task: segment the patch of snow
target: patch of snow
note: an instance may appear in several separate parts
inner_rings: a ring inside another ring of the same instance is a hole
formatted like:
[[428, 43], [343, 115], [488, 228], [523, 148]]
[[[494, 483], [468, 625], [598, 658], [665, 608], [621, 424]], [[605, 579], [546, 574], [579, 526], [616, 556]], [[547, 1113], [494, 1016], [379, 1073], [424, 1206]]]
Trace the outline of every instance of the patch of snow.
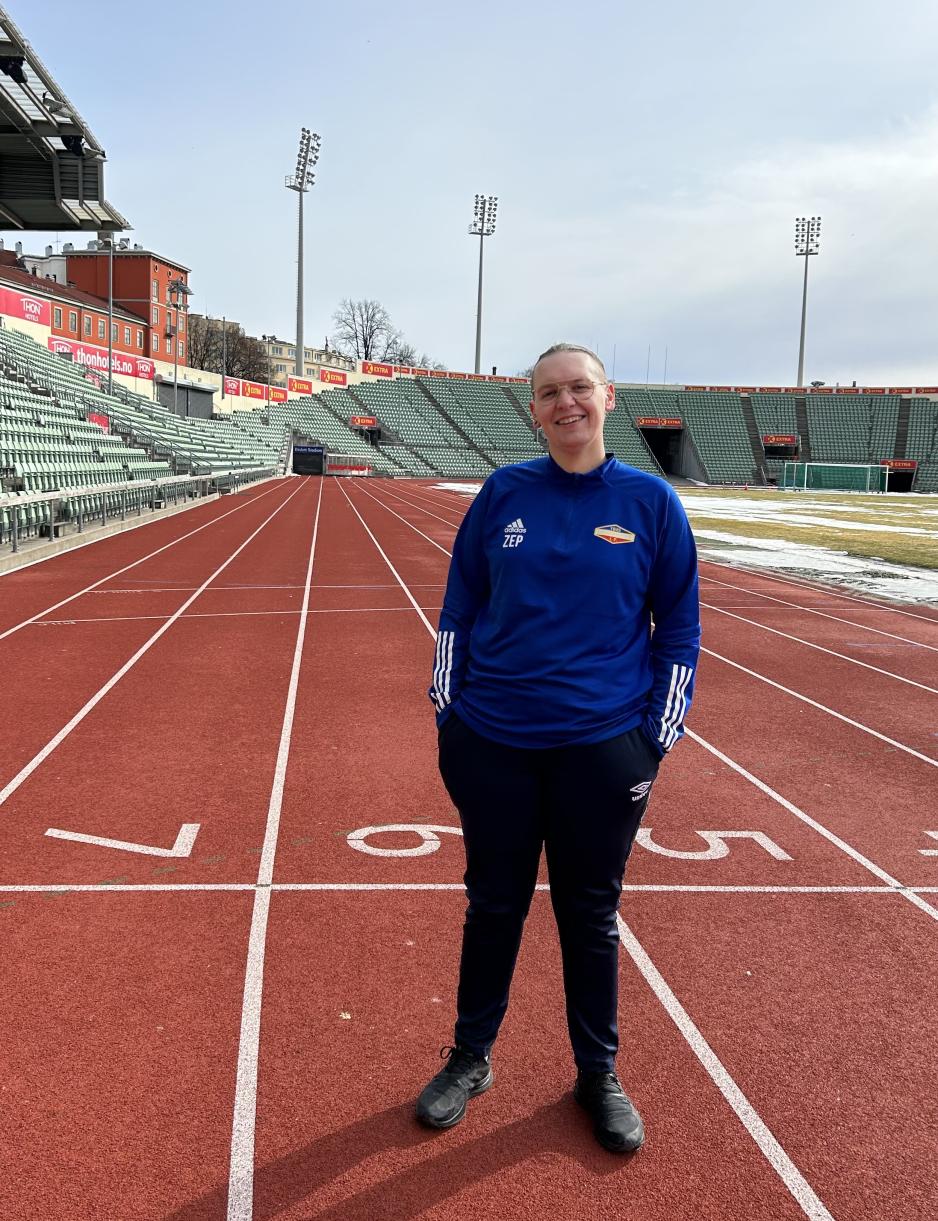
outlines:
[[482, 485], [478, 483], [450, 482], [442, 482], [433, 485], [434, 489], [439, 490], [445, 490], [471, 496], [475, 496], [479, 491]]
[[874, 559], [850, 556], [845, 553], [822, 547], [801, 544], [781, 539], [754, 539], [719, 531], [701, 529], [693, 532], [700, 543], [706, 539], [724, 546], [699, 546], [700, 557], [727, 564], [791, 572], [809, 577], [821, 578], [857, 591], [902, 601], [938, 603], [938, 573]]

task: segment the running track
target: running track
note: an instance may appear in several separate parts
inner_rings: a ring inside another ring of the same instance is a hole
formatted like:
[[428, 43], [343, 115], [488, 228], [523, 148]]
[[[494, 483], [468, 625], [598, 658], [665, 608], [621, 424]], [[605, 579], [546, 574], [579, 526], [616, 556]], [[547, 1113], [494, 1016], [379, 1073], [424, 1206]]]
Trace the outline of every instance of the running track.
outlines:
[[413, 1100], [450, 1035], [463, 900], [457, 822], [435, 771], [435, 732], [426, 692], [449, 549], [466, 502], [430, 484], [285, 478], [0, 577], [0, 796], [4, 1059], [0, 1216], [21, 1219], [173, 1219], [570, 1218], [933, 1219], [938, 1191], [938, 1070], [934, 1050], [938, 982], [937, 617], [933, 608], [895, 607], [798, 581], [703, 564], [704, 650], [689, 735], [665, 764], [630, 864], [622, 908], [621, 1077], [647, 1120], [648, 1144], [631, 1160], [603, 1153], [571, 1098], [558, 957], [547, 895], [536, 896], [496, 1062], [496, 1085], [449, 1134], [426, 1133], [411, 1121]]

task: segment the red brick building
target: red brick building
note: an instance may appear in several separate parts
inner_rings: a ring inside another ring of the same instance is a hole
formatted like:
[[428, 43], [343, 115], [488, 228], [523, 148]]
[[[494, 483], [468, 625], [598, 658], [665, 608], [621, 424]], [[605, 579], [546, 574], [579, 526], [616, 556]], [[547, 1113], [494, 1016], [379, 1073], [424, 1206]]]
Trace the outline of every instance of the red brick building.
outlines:
[[[113, 257], [114, 303], [146, 324], [144, 328], [144, 348], [137, 354], [170, 362], [177, 356], [180, 365], [187, 364], [187, 333], [185, 309], [180, 307], [178, 333], [176, 329], [176, 308], [171, 303], [173, 295], [170, 286], [175, 279], [188, 285], [189, 269], [150, 251], [135, 248], [124, 251], [115, 249]], [[109, 252], [105, 250], [70, 251], [65, 255], [67, 281], [76, 288], [106, 301], [108, 296]], [[178, 350], [174, 353], [174, 339]]]
[[[0, 283], [23, 292], [49, 298], [52, 336], [107, 348], [107, 292], [104, 300], [74, 287], [60, 284], [48, 278], [30, 274], [12, 251], [0, 251]], [[112, 349], [137, 357], [148, 357], [147, 342], [148, 329], [137, 315], [119, 307], [114, 301]]]

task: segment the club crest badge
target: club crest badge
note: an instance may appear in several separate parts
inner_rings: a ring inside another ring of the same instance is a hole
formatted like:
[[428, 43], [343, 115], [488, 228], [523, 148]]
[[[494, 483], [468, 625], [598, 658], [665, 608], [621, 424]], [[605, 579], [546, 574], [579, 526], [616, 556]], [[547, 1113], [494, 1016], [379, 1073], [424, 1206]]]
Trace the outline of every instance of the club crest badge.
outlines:
[[635, 534], [616, 524], [596, 526], [593, 532], [596, 537], [610, 543], [614, 544], [631, 543], [635, 541]]

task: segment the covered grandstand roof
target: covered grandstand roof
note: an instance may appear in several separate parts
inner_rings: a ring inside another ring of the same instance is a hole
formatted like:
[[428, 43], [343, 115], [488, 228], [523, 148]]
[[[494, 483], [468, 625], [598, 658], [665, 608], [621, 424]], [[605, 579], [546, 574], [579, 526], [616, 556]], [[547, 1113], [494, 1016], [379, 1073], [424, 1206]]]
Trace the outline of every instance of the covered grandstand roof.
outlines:
[[0, 6], [0, 228], [43, 231], [102, 230], [119, 231], [129, 227], [127, 220], [104, 199], [104, 151], [72, 103], [68, 99], [4, 9]]

